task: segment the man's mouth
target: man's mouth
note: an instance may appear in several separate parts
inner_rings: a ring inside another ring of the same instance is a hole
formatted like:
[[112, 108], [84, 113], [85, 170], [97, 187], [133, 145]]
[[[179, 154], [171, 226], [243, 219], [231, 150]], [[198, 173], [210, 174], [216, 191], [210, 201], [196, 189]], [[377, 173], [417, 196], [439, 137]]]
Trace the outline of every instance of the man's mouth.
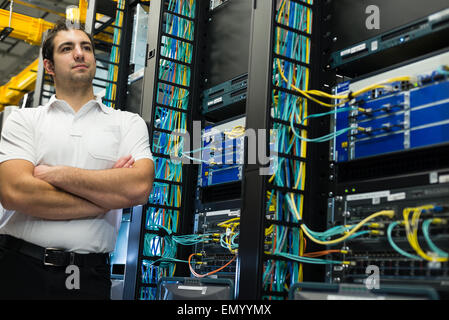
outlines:
[[86, 69], [89, 67], [86, 65], [77, 65], [72, 68], [74, 69]]

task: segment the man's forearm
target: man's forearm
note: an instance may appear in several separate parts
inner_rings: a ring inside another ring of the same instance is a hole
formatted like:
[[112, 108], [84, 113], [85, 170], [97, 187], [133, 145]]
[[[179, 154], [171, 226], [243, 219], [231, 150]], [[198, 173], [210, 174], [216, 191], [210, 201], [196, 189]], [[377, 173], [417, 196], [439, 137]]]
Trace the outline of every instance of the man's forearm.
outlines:
[[78, 196], [94, 203], [101, 207], [112, 209], [131, 207], [131, 206], [146, 203], [152, 183], [152, 178], [147, 174], [143, 174], [141, 168], [118, 168], [103, 170], [89, 170], [71, 167], [60, 166], [51, 168], [39, 177], [52, 185], [70, 193]]
[[10, 210], [16, 210], [20, 212], [34, 217], [51, 220], [65, 220], [85, 218], [97, 216], [106, 213], [108, 210], [97, 205], [87, 200], [58, 189], [46, 182], [33, 177], [30, 177], [21, 181], [20, 184], [6, 201], [3, 206]]

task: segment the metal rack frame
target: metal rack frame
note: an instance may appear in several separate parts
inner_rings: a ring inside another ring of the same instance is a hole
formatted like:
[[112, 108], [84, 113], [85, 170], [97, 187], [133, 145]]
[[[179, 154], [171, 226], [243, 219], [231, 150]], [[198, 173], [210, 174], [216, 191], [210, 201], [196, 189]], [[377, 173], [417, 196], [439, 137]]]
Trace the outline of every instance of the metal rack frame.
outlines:
[[[149, 131], [150, 142], [153, 142], [154, 132], [171, 133], [155, 127], [155, 114], [158, 107], [185, 113], [187, 117], [186, 131], [191, 133], [193, 129], [193, 121], [200, 119], [198, 111], [194, 106], [199, 106], [200, 94], [198, 86], [201, 74], [201, 68], [197, 66], [201, 55], [200, 49], [203, 39], [200, 31], [205, 22], [204, 18], [207, 10], [207, 5], [201, 1], [196, 1], [196, 11], [193, 18], [173, 13], [165, 8], [166, 0], [152, 0], [149, 18], [149, 30], [157, 30], [157, 32], [148, 32], [147, 48], [141, 108], [141, 114], [147, 124]], [[183, 181], [179, 183], [167, 180], [155, 179], [155, 182], [161, 182], [171, 186], [180, 185], [182, 190], [180, 207], [171, 207], [163, 205], [147, 203], [143, 208], [140, 236], [140, 241], [137, 265], [139, 269], [137, 273], [135, 292], [135, 299], [139, 298], [141, 287], [156, 287], [158, 283], [142, 283], [142, 260], [153, 260], [161, 257], [148, 257], [143, 255], [144, 238], [146, 233], [153, 233], [146, 229], [147, 209], [153, 207], [179, 211], [179, 234], [188, 234], [192, 232], [194, 188], [189, 187], [189, 182], [195, 181], [197, 174], [195, 165], [182, 165], [182, 171]], [[190, 85], [186, 87], [159, 79], [159, 60], [162, 59], [190, 67], [192, 76], [190, 81]], [[188, 90], [190, 94], [187, 110], [171, 107], [157, 102], [158, 88], [159, 83], [166, 84]], [[193, 23], [194, 31], [194, 38], [190, 41], [162, 32], [164, 13], [174, 14]], [[192, 47], [192, 58], [191, 63], [182, 62], [161, 55], [161, 44], [163, 36], [189, 43]], [[179, 247], [177, 257], [180, 259], [187, 259], [190, 249]], [[175, 275], [183, 275], [188, 274], [188, 267], [178, 263]], [[170, 156], [162, 153], [155, 153], [153, 148], [153, 156], [170, 159]], [[195, 146], [194, 141], [190, 141], [190, 147]]]
[[[264, 254], [264, 231], [267, 222], [264, 216], [266, 204], [266, 193], [268, 185], [267, 177], [259, 175], [259, 170], [263, 165], [259, 163], [245, 165], [242, 183], [242, 199], [243, 205], [240, 224], [239, 255], [237, 263], [238, 280], [236, 286], [237, 299], [260, 299], [267, 294], [262, 287], [263, 262], [268, 259], [283, 259], [278, 257], [274, 258]], [[248, 96], [246, 114], [246, 127], [254, 129], [271, 129], [273, 122], [270, 115], [274, 52], [273, 47], [275, 22], [276, 0], [252, 1]], [[149, 30], [155, 31], [148, 34], [148, 41], [142, 98], [141, 113], [148, 126], [151, 142], [156, 131], [168, 133], [154, 126], [157, 103], [159, 62], [162, 57], [160, 51], [162, 36], [169, 36], [162, 32], [163, 4], [166, 0], [152, 0], [149, 21]], [[308, 190], [304, 193], [307, 218], [306, 222], [312, 226], [322, 226], [326, 223], [329, 170], [329, 154], [328, 145], [310, 145], [307, 161], [308, 165]], [[178, 210], [181, 218], [179, 234], [190, 234], [192, 229], [195, 189], [187, 187], [189, 181], [197, 181], [196, 165], [183, 165], [183, 173], [181, 206], [176, 208], [146, 203], [142, 217], [135, 296], [138, 299], [142, 287], [156, 287], [157, 283], [143, 284], [141, 267], [143, 260], [154, 260], [161, 257], [145, 257], [142, 252], [145, 233], [155, 233], [145, 228], [147, 208], [154, 207]], [[188, 88], [192, 94], [187, 111], [174, 110], [187, 113], [188, 118], [187, 132], [192, 132], [193, 120], [204, 119], [199, 113], [200, 91], [203, 74], [200, 63], [204, 53], [200, 49], [206, 36], [206, 29], [208, 4], [197, 1], [195, 20], [195, 38], [191, 43], [194, 47], [193, 59], [191, 65], [193, 77]], [[323, 5], [319, 4], [309, 5], [299, 0], [290, 1], [309, 7], [314, 13], [314, 32], [311, 36], [312, 44], [311, 60], [309, 65], [311, 77], [310, 86], [317, 89], [326, 90], [330, 74], [322, 63], [326, 58], [323, 49], [328, 40], [321, 36], [323, 29], [319, 23]], [[329, 127], [329, 120], [312, 121], [308, 129], [312, 135], [326, 134]], [[306, 270], [305, 275], [311, 280], [317, 279], [324, 280], [324, 268]], [[191, 250], [180, 245], [177, 258], [185, 259]], [[189, 270], [179, 263], [176, 274], [184, 277], [189, 274]], [[309, 104], [310, 111], [322, 111], [318, 105]], [[298, 226], [285, 221], [278, 221], [277, 223], [297, 228]], [[154, 180], [171, 185], [180, 185], [174, 181]], [[167, 157], [169, 155], [154, 153], [156, 157]], [[268, 151], [269, 139], [265, 139], [266, 147]], [[287, 298], [288, 292], [278, 295]], [[247, 143], [245, 152], [247, 156], [249, 147]], [[170, 110], [174, 107], [161, 106]], [[292, 192], [287, 189], [283, 192]], [[314, 174], [313, 180], [310, 173]], [[273, 292], [268, 294], [277, 295]]]
[[[265, 217], [266, 207], [266, 193], [269, 185], [267, 176], [260, 175], [259, 170], [264, 167], [258, 160], [257, 164], [248, 164], [244, 166], [243, 193], [243, 206], [241, 215], [239, 249], [239, 263], [240, 277], [238, 285], [239, 299], [260, 299], [264, 296], [277, 296], [283, 298], [287, 298], [288, 293], [282, 294], [275, 292], [264, 292], [262, 285], [262, 278], [264, 262], [268, 260], [281, 260], [282, 258], [270, 255], [264, 254], [264, 230], [268, 225]], [[269, 130], [275, 121], [282, 121], [273, 119], [270, 114], [272, 84], [273, 70], [272, 72], [273, 61], [276, 56], [273, 49], [274, 37], [274, 31], [277, 24], [274, 20], [277, 0], [263, 1], [253, 0], [248, 89], [247, 112], [247, 128]], [[275, 187], [283, 192], [291, 192], [304, 195], [305, 221], [308, 225], [318, 227], [325, 224], [326, 218], [327, 193], [322, 190], [328, 190], [329, 168], [329, 151], [327, 146], [323, 144], [308, 145], [307, 159], [296, 159], [307, 163], [307, 190], [303, 191], [286, 188]], [[323, 64], [325, 53], [326, 38], [322, 37], [323, 28], [319, 23], [325, 5], [316, 2], [312, 6], [299, 0], [289, 0], [307, 7], [313, 12], [313, 33], [309, 35], [284, 26], [289, 31], [308, 37], [311, 41], [311, 57], [310, 62], [307, 66], [311, 72], [310, 88], [326, 89], [325, 85], [330, 76]], [[329, 127], [329, 119], [311, 122], [306, 129], [311, 135], [316, 136], [324, 134]], [[324, 268], [318, 267], [308, 268], [304, 265], [306, 278], [324, 280]], [[296, 228], [300, 226], [284, 221], [277, 221], [269, 220], [270, 224], [276, 224]], [[320, 107], [312, 102], [309, 106], [311, 111], [318, 111]], [[265, 150], [269, 150], [267, 138]], [[248, 143], [244, 154], [248, 154]], [[299, 95], [291, 90], [290, 94]], [[278, 155], [283, 158], [290, 155]], [[293, 62], [299, 64], [299, 60]]]

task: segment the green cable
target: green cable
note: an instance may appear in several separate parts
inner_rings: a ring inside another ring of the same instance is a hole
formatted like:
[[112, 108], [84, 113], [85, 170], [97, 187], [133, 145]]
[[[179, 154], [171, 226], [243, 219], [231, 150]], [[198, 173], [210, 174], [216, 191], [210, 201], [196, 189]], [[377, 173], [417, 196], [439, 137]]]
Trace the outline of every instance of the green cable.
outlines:
[[286, 253], [279, 252], [275, 252], [274, 255], [283, 257], [292, 260], [302, 263], [317, 264], [337, 264], [341, 265], [344, 264], [344, 261], [340, 261], [323, 259], [304, 257], [298, 256]]
[[397, 246], [394, 242], [392, 238], [392, 230], [401, 222], [393, 222], [392, 224], [391, 222], [387, 230], [387, 232], [388, 240], [392, 248], [400, 254], [411, 259], [416, 260], [424, 260], [418, 256], [414, 255], [411, 254], [403, 250]]
[[449, 256], [449, 254], [445, 252], [436, 246], [432, 240], [431, 240], [429, 232], [429, 227], [430, 225], [433, 221], [433, 219], [428, 219], [424, 221], [422, 226], [425, 239], [431, 250], [436, 253], [441, 257], [446, 258]]

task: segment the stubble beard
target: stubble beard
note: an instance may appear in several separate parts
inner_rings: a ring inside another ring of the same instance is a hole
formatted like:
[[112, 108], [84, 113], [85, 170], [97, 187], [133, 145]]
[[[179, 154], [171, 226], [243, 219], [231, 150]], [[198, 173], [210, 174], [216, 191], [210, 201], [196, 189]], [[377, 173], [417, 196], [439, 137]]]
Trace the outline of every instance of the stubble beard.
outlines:
[[71, 83], [76, 86], [79, 85], [85, 86], [90, 85], [92, 85], [93, 80], [95, 76], [95, 70], [87, 70], [84, 72], [78, 72], [74, 74], [71, 74], [69, 78]]
[[55, 83], [58, 87], [63, 88], [67, 88], [64, 90], [75, 90], [83, 88], [87, 88], [92, 87], [93, 83], [93, 79], [95, 75], [95, 71], [87, 70], [84, 72], [79, 72], [67, 74], [63, 77], [54, 77]]

